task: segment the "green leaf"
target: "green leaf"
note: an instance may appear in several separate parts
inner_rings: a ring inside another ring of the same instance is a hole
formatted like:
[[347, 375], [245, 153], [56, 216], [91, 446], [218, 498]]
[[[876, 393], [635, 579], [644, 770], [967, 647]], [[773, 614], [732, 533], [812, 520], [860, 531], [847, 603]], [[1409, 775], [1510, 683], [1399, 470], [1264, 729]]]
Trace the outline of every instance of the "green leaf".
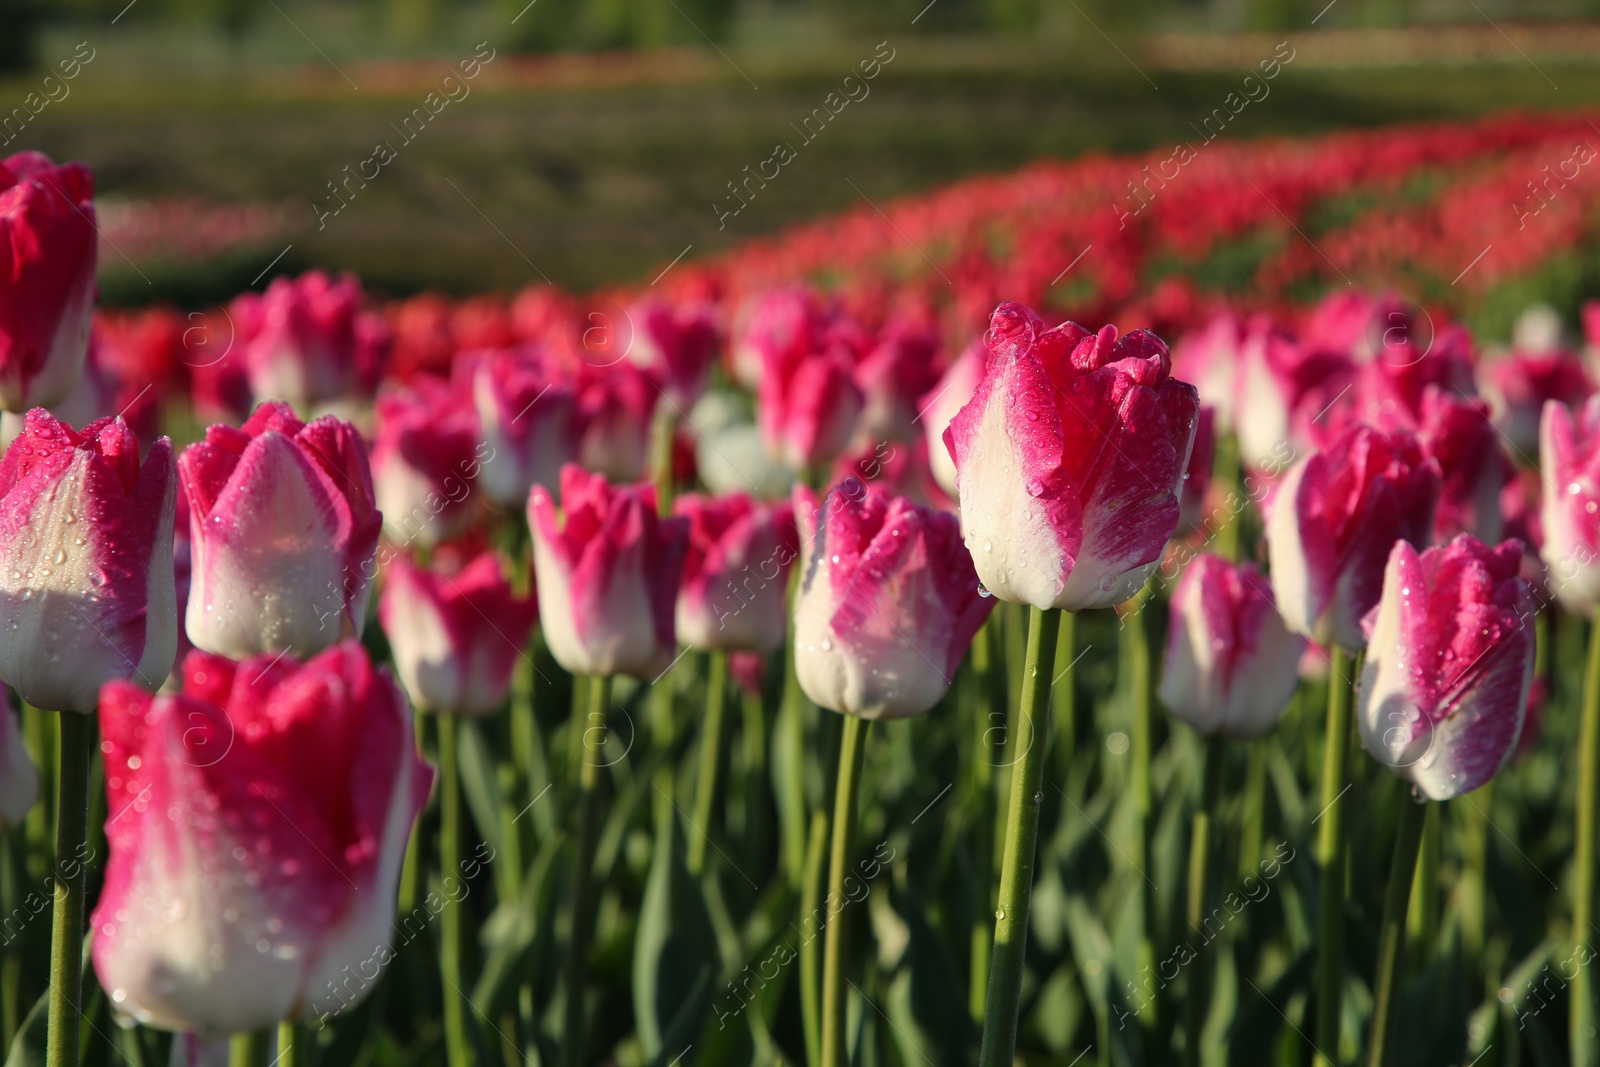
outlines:
[[697, 1032], [710, 1008], [709, 983], [720, 962], [717, 942], [701, 888], [689, 872], [676, 814], [671, 805], [660, 805], [652, 861], [634, 939], [633, 1000], [639, 1039], [647, 1057], [662, 1055], [668, 1035]]
[[46, 1064], [49, 990], [47, 989], [34, 1005], [25, 1018], [12, 1043], [5, 1067], [42, 1067]]

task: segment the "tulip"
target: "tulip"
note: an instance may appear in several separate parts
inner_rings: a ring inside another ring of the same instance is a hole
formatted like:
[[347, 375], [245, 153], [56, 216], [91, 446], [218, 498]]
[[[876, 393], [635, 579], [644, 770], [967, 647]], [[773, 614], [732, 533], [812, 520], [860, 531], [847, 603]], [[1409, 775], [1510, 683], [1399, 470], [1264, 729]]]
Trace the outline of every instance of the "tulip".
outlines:
[[420, 378], [413, 387], [382, 394], [377, 401], [377, 430], [371, 456], [372, 476], [385, 534], [397, 543], [431, 546], [457, 535], [474, 521], [478, 509], [474, 491], [482, 467], [498, 459], [492, 444], [480, 441], [476, 413], [464, 390], [455, 389], [434, 379]]
[[544, 636], [556, 661], [572, 673], [605, 676], [622, 673], [649, 678], [669, 665], [676, 647], [674, 609], [688, 535], [688, 519], [658, 519], [652, 486], [612, 487], [603, 476], [569, 463], [561, 470], [561, 499], [565, 522], [558, 520], [552, 494], [540, 484], [534, 487], [527, 506], [539, 606]]
[[1513, 448], [1513, 458], [1530, 467], [1538, 454], [1543, 407], [1552, 400], [1575, 404], [1588, 398], [1595, 390], [1595, 384], [1577, 354], [1557, 350], [1539, 353], [1515, 352], [1482, 368], [1486, 392], [1493, 399], [1496, 422]]
[[795, 471], [803, 471], [831, 461], [845, 450], [856, 430], [865, 401], [848, 365], [840, 355], [831, 352], [803, 357], [788, 367], [772, 368], [762, 377], [757, 395], [758, 416], [763, 439], [770, 455]]
[[1206, 735], [1248, 739], [1268, 733], [1286, 708], [1299, 683], [1298, 662], [1307, 642], [1289, 631], [1278, 614], [1266, 583], [1253, 563], [1232, 564], [1219, 556], [1204, 554], [1188, 565], [1174, 590], [1168, 620], [1168, 636], [1162, 681], [1157, 695], [1175, 716]]
[[761, 293], [741, 314], [730, 351], [729, 364], [733, 380], [754, 391], [774, 367], [790, 366], [823, 347], [833, 319], [812, 290], [801, 286]]
[[954, 498], [957, 493], [957, 474], [955, 464], [943, 440], [944, 431], [958, 412], [972, 397], [983, 377], [985, 364], [985, 351], [981, 342], [974, 342], [954, 361], [931, 391], [920, 400], [920, 420], [926, 436], [933, 476], [947, 496]]
[[125, 683], [108, 684], [102, 696], [109, 856], [105, 886], [91, 921], [94, 966], [115, 1010], [148, 1026], [213, 1034], [256, 1030], [284, 1020], [333, 1015], [363, 998], [375, 984], [376, 971], [391, 961], [397, 884], [409, 834], [431, 788], [433, 773], [417, 754], [408, 701], [386, 672], [374, 669], [361, 645], [351, 640], [325, 651], [301, 667], [289, 657], [259, 656], [238, 664], [200, 651], [189, 655], [182, 694], [155, 697]]
[[989, 358], [985, 376], [971, 401], [957, 414], [943, 437], [957, 468], [962, 530], [984, 586], [1000, 598], [1045, 609], [1084, 610], [1123, 602], [1147, 582], [1178, 522], [1180, 493], [1199, 414], [1195, 387], [1172, 378], [1166, 345], [1146, 330], [1119, 337], [1114, 326], [1092, 333], [1071, 322], [1046, 331], [1038, 317], [1020, 304], [1003, 304], [994, 312], [988, 336]]
[[1591, 396], [1576, 414], [1554, 399], [1545, 404], [1541, 428], [1540, 467], [1541, 475], [1540, 516], [1544, 541], [1541, 554], [1551, 573], [1551, 583], [1558, 598], [1570, 611], [1591, 616], [1600, 600], [1600, 396]]
[[480, 446], [494, 461], [482, 463], [478, 477], [484, 493], [497, 505], [507, 508], [523, 505], [533, 484], [554, 485], [561, 466], [575, 458], [577, 446], [574, 391], [544, 368], [537, 358], [510, 353], [483, 359], [471, 374], [473, 397], [479, 422]]
[[259, 399], [284, 401], [303, 415], [323, 404], [361, 394], [374, 382], [388, 340], [387, 329], [377, 316], [364, 311], [361, 284], [349, 273], [334, 280], [321, 271], [312, 271], [298, 278], [276, 277], [263, 294], [245, 294], [234, 301], [234, 321], [254, 327], [239, 339], [252, 390]]
[[890, 323], [855, 367], [854, 378], [863, 395], [864, 403], [859, 429], [871, 441], [910, 442], [918, 437], [919, 399], [933, 387], [938, 379], [941, 346], [938, 331], [931, 326], [907, 322]]
[[0, 309], [0, 407], [17, 414], [38, 406], [50, 407], [67, 398], [81, 373], [88, 346], [95, 289], [97, 245], [92, 173], [78, 162], [56, 166], [40, 152], [21, 152], [0, 162]]
[[1353, 652], [1364, 644], [1360, 620], [1380, 599], [1384, 563], [1395, 540], [1425, 546], [1432, 530], [1441, 476], [1438, 461], [1424, 456], [1416, 437], [1404, 429], [1389, 433], [1359, 425], [1349, 429], [1327, 449], [1305, 457], [1291, 467], [1274, 498], [1267, 524], [1272, 585], [1280, 612], [1291, 630], [1319, 641], [1329, 640]]
[[689, 494], [675, 504], [675, 514], [689, 519], [687, 549], [676, 604], [677, 639], [696, 649], [770, 653], [781, 645], [786, 622], [785, 613], [789, 571], [798, 554], [798, 540], [791, 506], [758, 504], [740, 493], [713, 499]]
[[240, 429], [213, 424], [203, 440], [185, 450], [178, 464], [190, 506], [191, 582], [186, 613], [186, 633], [197, 648], [234, 658], [287, 649], [304, 658], [362, 631], [380, 525], [365, 446], [353, 425], [328, 415], [303, 424], [284, 403], [274, 402], [260, 405]]
[[1357, 697], [1357, 722], [1368, 751], [1431, 799], [1443, 800], [1471, 791], [1489, 781], [1514, 749], [1523, 723], [1534, 662], [1534, 634], [1526, 622], [1532, 611], [1531, 592], [1519, 575], [1523, 546], [1512, 539], [1492, 548], [1464, 533], [1446, 545], [1420, 551], [1404, 540], [1394, 543], [1384, 573], [1382, 598], [1370, 620], [1368, 652]]
[[719, 339], [714, 309], [708, 304], [689, 304], [674, 306], [659, 300], [646, 300], [634, 306], [629, 314], [633, 324], [632, 342], [626, 354], [633, 363], [652, 374], [661, 384], [662, 393], [674, 407], [687, 411], [705, 390], [718, 349]]
[[494, 712], [505, 699], [515, 667], [530, 634], [537, 612], [532, 597], [517, 597], [502, 572], [501, 560], [492, 552], [483, 552], [453, 571], [437, 567], [424, 570], [397, 556], [386, 569], [386, 586], [379, 604], [379, 617], [391, 646], [400, 679], [419, 707], [452, 714], [482, 716]]
[[172, 554], [176, 478], [170, 442], [164, 437], [153, 444], [141, 465], [138, 443], [121, 419], [102, 419], [76, 432], [43, 410], [34, 409], [0, 463], [0, 527], [7, 531], [0, 553], [0, 588], [7, 624], [0, 628], [0, 676], [34, 707], [87, 713], [94, 711], [101, 684], [132, 676], [153, 690], [166, 678], [175, 653], [177, 630]]
[[19, 826], [38, 798], [39, 788], [39, 775], [24, 744], [17, 717], [10, 705], [9, 697], [0, 688], [0, 833], [7, 833]]
[[[1514, 752], [1524, 722], [1535, 661], [1535, 634], [1527, 622], [1534, 610], [1529, 587], [1518, 575], [1523, 549], [1515, 540], [1490, 548], [1464, 533], [1445, 546], [1420, 551], [1403, 540], [1394, 543], [1385, 569], [1382, 598], [1369, 619], [1369, 645], [1357, 698], [1357, 722], [1366, 749], [1429, 800], [1445, 800], [1473, 791], [1489, 781]], [[1380, 1063], [1392, 1040], [1394, 1003], [1404, 939], [1405, 914], [1426, 811], [1420, 805], [1403, 801], [1390, 875], [1391, 885], [1380, 930], [1373, 1030], [1374, 1063]]]
[[848, 478], [828, 493], [814, 529], [816, 541], [795, 603], [796, 674], [805, 693], [820, 706], [866, 719], [892, 719], [925, 713], [943, 696], [972, 639], [994, 604], [980, 593], [971, 560], [962, 546], [956, 516], [930, 510]]
[[579, 433], [578, 462], [587, 469], [598, 472], [613, 481], [634, 481], [643, 476], [648, 462], [651, 422], [660, 394], [648, 375], [631, 364], [619, 363], [613, 366], [599, 367], [584, 366], [580, 372], [577, 396]]
[[1437, 460], [1441, 471], [1440, 494], [1432, 538], [1441, 544], [1461, 533], [1469, 533], [1486, 541], [1498, 541], [1504, 526], [1500, 498], [1514, 471], [1504, 449], [1501, 435], [1492, 422], [1488, 402], [1445, 391], [1442, 387], [1430, 385], [1423, 394], [1417, 434], [1425, 454]]

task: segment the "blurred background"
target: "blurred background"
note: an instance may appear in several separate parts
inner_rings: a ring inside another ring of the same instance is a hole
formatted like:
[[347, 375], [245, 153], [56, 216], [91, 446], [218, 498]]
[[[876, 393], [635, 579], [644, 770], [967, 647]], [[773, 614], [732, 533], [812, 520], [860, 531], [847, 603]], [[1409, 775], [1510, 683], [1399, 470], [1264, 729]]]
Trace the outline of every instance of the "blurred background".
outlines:
[[[546, 278], [576, 290], [648, 280], [680, 254], [691, 260], [800, 221], [1046, 158], [1163, 147], [1184, 136], [1282, 40], [1296, 58], [1269, 87], [1275, 103], [1244, 112], [1225, 136], [1246, 139], [1517, 110], [1576, 109], [1600, 100], [1600, 27], [1581, 20], [1600, 11], [1595, 0], [881, 0], [318, 0], [0, 0], [0, 153], [32, 148], [92, 164], [99, 186], [103, 304], [202, 303], [223, 299], [274, 274], [317, 266], [357, 270], [370, 288], [388, 295], [506, 290]], [[892, 58], [855, 101], [735, 217], [721, 217], [733, 183], [795, 135], [799, 123], [881, 46]], [[443, 79], [477, 57], [478, 75], [447, 90]], [[395, 150], [387, 164], [367, 163], [381, 141]], [[350, 180], [365, 165], [372, 181]]]

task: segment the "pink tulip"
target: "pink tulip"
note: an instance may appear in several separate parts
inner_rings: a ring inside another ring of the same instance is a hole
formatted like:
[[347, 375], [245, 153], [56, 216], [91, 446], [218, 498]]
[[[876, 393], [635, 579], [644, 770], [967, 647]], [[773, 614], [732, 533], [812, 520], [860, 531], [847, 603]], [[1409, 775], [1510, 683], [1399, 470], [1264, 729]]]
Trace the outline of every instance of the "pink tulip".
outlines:
[[789, 468], [798, 471], [828, 463], [844, 451], [856, 431], [865, 401], [848, 364], [836, 351], [806, 356], [791, 365], [769, 368], [760, 383], [757, 394], [759, 425], [768, 453]]
[[1367, 750], [1431, 799], [1443, 800], [1472, 791], [1491, 779], [1515, 748], [1523, 724], [1533, 672], [1535, 649], [1533, 629], [1525, 623], [1533, 611], [1528, 585], [1517, 576], [1522, 554], [1521, 543], [1509, 540], [1492, 549], [1466, 534], [1446, 545], [1421, 552], [1405, 541], [1395, 542], [1385, 567], [1381, 600], [1371, 618], [1367, 655], [1357, 696], [1357, 721]]
[[854, 378], [864, 397], [864, 407], [860, 420], [860, 432], [873, 442], [887, 441], [908, 443], [918, 438], [919, 400], [937, 383], [941, 344], [937, 329], [930, 325], [905, 321], [890, 323], [855, 367]]
[[578, 463], [615, 481], [627, 482], [642, 478], [649, 460], [651, 422], [661, 394], [647, 373], [626, 362], [604, 367], [581, 367], [577, 389], [579, 436]]
[[252, 390], [258, 399], [284, 401], [303, 415], [323, 404], [367, 393], [375, 382], [389, 336], [381, 318], [363, 309], [363, 290], [354, 275], [346, 274], [334, 279], [320, 271], [312, 271], [298, 278], [275, 277], [263, 295], [248, 293], [237, 298], [232, 309], [234, 321], [251, 328], [238, 339]]
[[464, 389], [455, 389], [433, 378], [419, 378], [413, 387], [386, 392], [377, 400], [377, 430], [371, 457], [372, 476], [386, 535], [396, 543], [430, 546], [447, 540], [470, 526], [480, 512], [476, 483], [482, 467], [499, 459], [491, 444], [480, 441], [476, 412]]
[[981, 341], [975, 341], [953, 362], [933, 389], [919, 401], [920, 423], [926, 437], [933, 476], [946, 495], [954, 499], [957, 493], [957, 474], [955, 464], [943, 440], [944, 431], [958, 412], [969, 402], [983, 377], [986, 359], [986, 351]]
[[1260, 737], [1271, 729], [1285, 710], [1299, 683], [1299, 660], [1307, 645], [1303, 637], [1289, 632], [1276, 609], [1267, 583], [1253, 563], [1233, 564], [1218, 556], [1207, 554], [1197, 557], [1184, 571], [1175, 588], [1170, 607], [1163, 678], [1157, 695], [1175, 716], [1204, 734], [1238, 738]]
[[238, 664], [199, 651], [189, 655], [182, 694], [154, 697], [125, 682], [106, 686], [102, 706], [110, 855], [103, 890], [91, 920], [95, 969], [117, 1012], [158, 1028], [220, 1033], [247, 1031], [340, 1010], [372, 988], [379, 969], [392, 959], [396, 891], [408, 836], [430, 790], [433, 771], [418, 757], [407, 700], [387, 673], [373, 668], [359, 643], [352, 641], [330, 648], [302, 667], [289, 657], [259, 656]]
[[795, 601], [795, 670], [803, 691], [820, 706], [868, 719], [890, 719], [923, 714], [943, 697], [977, 630], [993, 608], [994, 600], [980, 595], [971, 558], [962, 543], [959, 521], [947, 512], [936, 512], [849, 479], [830, 490], [815, 521], [811, 559]]
[[131, 677], [152, 690], [166, 680], [176, 651], [177, 625], [172, 557], [176, 474], [170, 441], [164, 437], [153, 443], [141, 464], [138, 442], [121, 419], [102, 419], [77, 432], [42, 409], [34, 409], [0, 463], [0, 600], [5, 606], [5, 625], [0, 627], [0, 674], [30, 705], [53, 710], [93, 712], [103, 682]]
[[659, 380], [663, 394], [674, 407], [686, 413], [706, 388], [720, 343], [714, 308], [707, 304], [672, 305], [660, 300], [648, 300], [636, 305], [629, 312], [633, 325], [632, 341], [627, 358]]
[[1514, 470], [1505, 452], [1502, 436], [1492, 422], [1488, 403], [1449, 392], [1431, 384], [1423, 393], [1417, 434], [1425, 454], [1437, 460], [1441, 470], [1440, 496], [1432, 539], [1443, 544], [1460, 533], [1470, 533], [1490, 543], [1499, 540], [1504, 528], [1500, 497]]
[[534, 486], [527, 506], [543, 635], [555, 660], [573, 674], [606, 675], [624, 673], [648, 678], [669, 666], [676, 649], [674, 610], [688, 535], [687, 519], [658, 519], [652, 486], [614, 487], [602, 476], [568, 463], [561, 471], [561, 500], [565, 522], [558, 519], [551, 493], [542, 486]]
[[191, 584], [186, 613], [186, 633], [197, 648], [234, 658], [287, 649], [304, 658], [344, 638], [361, 634], [382, 519], [376, 507], [366, 448], [353, 425], [328, 415], [303, 424], [285, 403], [275, 402], [260, 405], [240, 429], [213, 424], [204, 440], [186, 448], [178, 464], [190, 505]]
[[1179, 520], [1179, 496], [1196, 428], [1198, 401], [1195, 387], [1171, 378], [1167, 347], [1149, 331], [1137, 330], [1120, 339], [1114, 326], [1093, 333], [1071, 322], [1048, 330], [1028, 308], [1008, 302], [995, 310], [988, 335], [989, 358], [985, 376], [972, 399], [957, 415], [943, 437], [957, 468], [962, 529], [983, 585], [1003, 600], [1074, 611], [1122, 603], [1148, 580]]
[[562, 465], [575, 459], [577, 452], [576, 398], [571, 387], [557, 379], [535, 355], [507, 352], [482, 358], [471, 373], [473, 396], [478, 418], [481, 447], [492, 460], [481, 465], [478, 482], [488, 498], [503, 508], [521, 507], [534, 484], [554, 485]]
[[759, 504], [741, 493], [713, 499], [690, 494], [675, 501], [675, 514], [688, 518], [688, 544], [676, 605], [677, 639], [693, 648], [772, 652], [781, 645], [784, 632], [789, 571], [799, 552], [792, 506]]
[[425, 570], [398, 556], [385, 570], [385, 589], [379, 604], [379, 617], [391, 646], [400, 680], [419, 706], [446, 713], [484, 717], [502, 705], [536, 617], [536, 606], [532, 596], [516, 596], [503, 574], [501, 560], [493, 552], [484, 552], [454, 570], [437, 565]]
[[10, 705], [9, 696], [0, 687], [0, 833], [7, 833], [21, 824], [26, 815], [38, 798], [39, 782], [38, 772], [25, 746], [16, 715]]
[[1550, 399], [1576, 405], [1595, 391], [1595, 385], [1577, 354], [1559, 350], [1546, 353], [1513, 353], [1484, 367], [1482, 371], [1486, 392], [1494, 402], [1497, 423], [1512, 447], [1514, 460], [1526, 466], [1532, 466], [1538, 455], [1542, 414], [1545, 405]]
[[1550, 585], [1562, 603], [1574, 612], [1591, 616], [1600, 600], [1600, 394], [1589, 398], [1575, 416], [1566, 406], [1554, 400], [1546, 402], [1541, 428], [1540, 469], [1541, 473], [1540, 516], [1543, 538], [1541, 555], [1550, 571]]
[[1402, 429], [1390, 434], [1361, 425], [1350, 428], [1327, 449], [1304, 457], [1289, 470], [1273, 499], [1267, 525], [1272, 584], [1278, 607], [1291, 630], [1324, 643], [1330, 640], [1352, 651], [1362, 648], [1361, 618], [1377, 603], [1382, 588], [1384, 563], [1395, 540], [1426, 545], [1432, 530], [1441, 476], [1437, 460], [1426, 458], [1415, 436]]
[[37, 406], [52, 406], [67, 398], [81, 373], [88, 345], [94, 296], [97, 247], [93, 175], [82, 163], [55, 165], [40, 152], [21, 152], [0, 162], [0, 407], [16, 414]]
[[759, 294], [744, 310], [736, 328], [730, 354], [730, 371], [736, 382], [755, 391], [772, 367], [791, 367], [805, 357], [824, 348], [833, 316], [824, 309], [813, 291], [797, 286]]

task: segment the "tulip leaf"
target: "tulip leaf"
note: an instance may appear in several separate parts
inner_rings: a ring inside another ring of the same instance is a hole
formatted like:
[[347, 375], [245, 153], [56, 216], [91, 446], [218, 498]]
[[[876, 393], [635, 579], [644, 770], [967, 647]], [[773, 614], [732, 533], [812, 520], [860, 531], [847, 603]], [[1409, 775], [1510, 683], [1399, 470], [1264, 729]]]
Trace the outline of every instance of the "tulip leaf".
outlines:
[[505, 1005], [504, 1000], [520, 980], [536, 981], [538, 949], [548, 939], [554, 899], [551, 875], [565, 842], [565, 835], [557, 832], [546, 839], [528, 872], [518, 899], [501, 901], [480, 929], [480, 939], [487, 950], [481, 974], [472, 992], [471, 1003], [481, 1017], [494, 1018]]
[[11, 1045], [5, 1067], [44, 1067], [46, 1060], [49, 991], [45, 990], [23, 1021]]
[[640, 1042], [647, 1056], [658, 1057], [667, 1049], [667, 1038], [697, 1031], [709, 1009], [710, 976], [716, 973], [719, 963], [717, 939], [700, 885], [688, 871], [678, 816], [671, 805], [659, 805], [653, 856], [635, 932], [633, 966], [633, 998]]
[[497, 855], [503, 852], [500, 820], [501, 814], [501, 798], [495, 761], [488, 749], [478, 722], [462, 717], [458, 725], [458, 758], [461, 786], [478, 833], [492, 848]]

